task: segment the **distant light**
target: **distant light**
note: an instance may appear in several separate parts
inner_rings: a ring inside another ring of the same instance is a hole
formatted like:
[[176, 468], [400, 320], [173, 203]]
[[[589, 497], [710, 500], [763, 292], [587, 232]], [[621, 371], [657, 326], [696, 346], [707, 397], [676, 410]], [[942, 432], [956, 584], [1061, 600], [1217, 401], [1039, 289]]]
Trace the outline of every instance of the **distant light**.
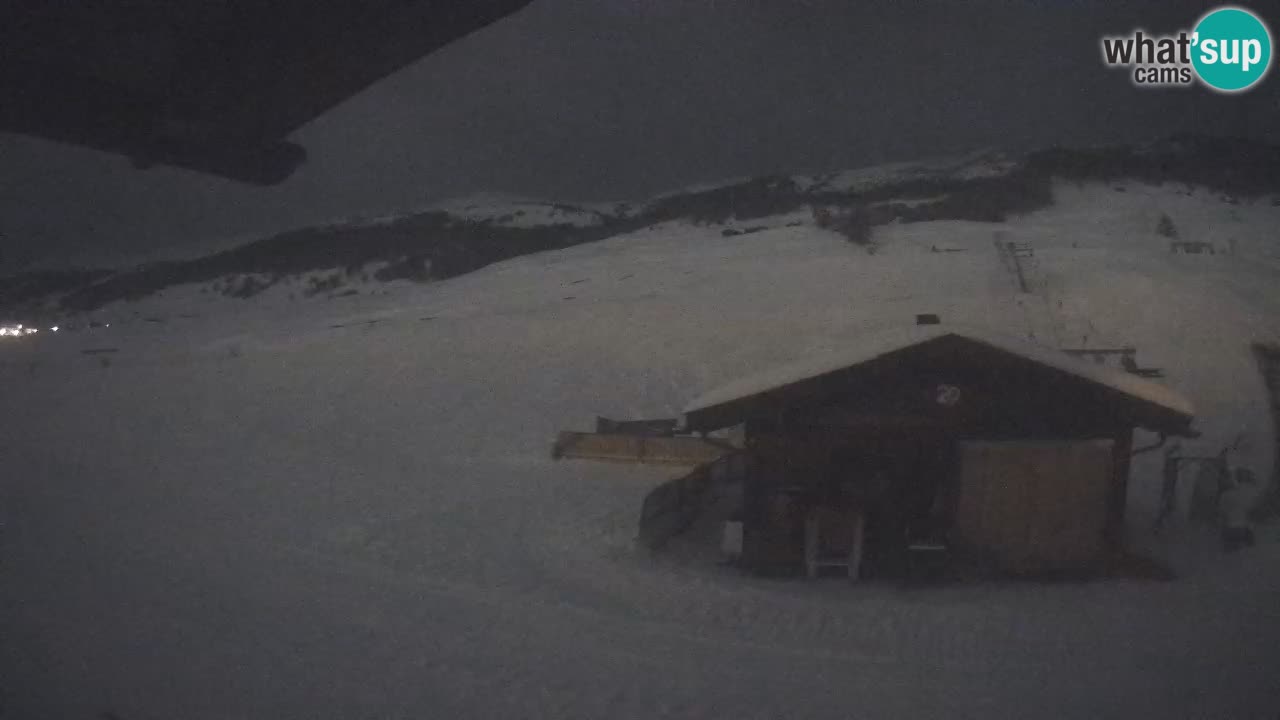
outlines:
[[53, 332], [58, 332], [59, 328], [59, 326], [55, 326], [57, 325], [53, 326], [49, 329]]

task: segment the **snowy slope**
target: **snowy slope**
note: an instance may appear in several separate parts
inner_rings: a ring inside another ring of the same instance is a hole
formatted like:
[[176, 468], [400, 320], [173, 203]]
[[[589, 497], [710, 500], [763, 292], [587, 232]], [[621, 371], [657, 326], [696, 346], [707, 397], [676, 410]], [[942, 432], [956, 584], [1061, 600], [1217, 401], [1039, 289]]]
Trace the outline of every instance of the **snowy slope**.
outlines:
[[800, 188], [810, 192], [863, 192], [892, 184], [924, 179], [936, 180], [949, 179], [964, 180], [1005, 176], [1019, 165], [1017, 158], [998, 151], [984, 150], [959, 156], [939, 158], [931, 160], [893, 163], [826, 174], [809, 176], [801, 175], [794, 178]]
[[604, 209], [580, 204], [562, 204], [496, 194], [480, 194], [445, 201], [428, 206], [427, 210], [443, 210], [458, 218], [479, 222], [487, 222], [509, 227], [531, 227], [560, 224], [578, 226], [599, 225], [607, 216]]
[[[556, 430], [589, 427], [593, 417], [673, 417], [692, 398], [726, 382], [901, 326], [922, 312], [1051, 345], [1137, 345], [1140, 363], [1164, 367], [1168, 385], [1195, 403], [1204, 437], [1184, 443], [1189, 453], [1214, 452], [1242, 431], [1251, 440], [1240, 461], [1266, 476], [1272, 463], [1272, 430], [1247, 343], [1280, 339], [1279, 209], [1265, 202], [1231, 205], [1203, 191], [1133, 185], [1058, 185], [1055, 206], [1005, 223], [935, 222], [877, 227], [874, 255], [816, 227], [767, 218], [762, 231], [726, 238], [720, 226], [671, 222], [601, 242], [511, 260], [444, 282], [388, 284], [386, 294], [300, 301], [272, 291], [247, 301], [169, 292], [102, 310], [113, 326], [0, 347], [7, 411], [0, 418], [5, 468], [0, 508], [4, 537], [0, 671], [14, 717], [92, 717], [108, 709], [123, 718], [578, 717], [1269, 717], [1275, 710], [1274, 668], [1280, 661], [1274, 599], [1280, 590], [1280, 538], [1266, 528], [1258, 549], [1227, 557], [1189, 526], [1157, 539], [1147, 529], [1158, 491], [1158, 467], [1138, 462], [1131, 491], [1133, 541], [1167, 555], [1184, 577], [1172, 584], [985, 585], [910, 594], [888, 587], [764, 582], [718, 568], [643, 557], [631, 545], [641, 498], [671, 471], [548, 459]], [[1236, 245], [1235, 255], [1174, 255], [1153, 231], [1160, 213], [1170, 214], [1184, 238]], [[1020, 293], [992, 246], [999, 239], [1035, 247], [1029, 294]]]

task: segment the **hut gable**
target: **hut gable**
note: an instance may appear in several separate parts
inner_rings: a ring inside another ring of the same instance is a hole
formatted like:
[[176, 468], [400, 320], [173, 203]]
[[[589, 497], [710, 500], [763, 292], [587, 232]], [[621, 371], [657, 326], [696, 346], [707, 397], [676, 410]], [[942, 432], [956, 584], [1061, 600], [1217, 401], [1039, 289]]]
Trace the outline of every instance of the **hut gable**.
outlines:
[[896, 419], [906, 422], [933, 421], [1000, 434], [1036, 435], [1037, 431], [1068, 436], [1102, 426], [1140, 427], [1172, 435], [1189, 435], [1194, 410], [1191, 403], [1170, 389], [1125, 372], [1089, 364], [1052, 348], [975, 329], [952, 326], [915, 326], [901, 331], [873, 336], [854, 344], [728, 383], [701, 396], [684, 409], [684, 425], [691, 431], [707, 431], [784, 413], [790, 416], [842, 415], [854, 422], [860, 413], [880, 421]]

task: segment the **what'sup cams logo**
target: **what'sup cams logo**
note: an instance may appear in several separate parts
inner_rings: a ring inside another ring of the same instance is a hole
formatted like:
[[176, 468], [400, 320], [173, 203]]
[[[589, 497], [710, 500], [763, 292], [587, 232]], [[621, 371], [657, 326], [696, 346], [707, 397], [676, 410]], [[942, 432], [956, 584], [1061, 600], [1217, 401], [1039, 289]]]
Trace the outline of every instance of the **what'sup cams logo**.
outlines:
[[1271, 63], [1272, 38], [1266, 23], [1256, 14], [1240, 7], [1221, 7], [1204, 14], [1191, 31], [1182, 31], [1172, 36], [1151, 36], [1139, 30], [1128, 36], [1104, 37], [1101, 41], [1103, 62], [1108, 66], [1132, 68], [1131, 80], [1137, 86], [1190, 86], [1197, 80], [1210, 89], [1225, 93], [1242, 92], [1256, 86], [1267, 73]]

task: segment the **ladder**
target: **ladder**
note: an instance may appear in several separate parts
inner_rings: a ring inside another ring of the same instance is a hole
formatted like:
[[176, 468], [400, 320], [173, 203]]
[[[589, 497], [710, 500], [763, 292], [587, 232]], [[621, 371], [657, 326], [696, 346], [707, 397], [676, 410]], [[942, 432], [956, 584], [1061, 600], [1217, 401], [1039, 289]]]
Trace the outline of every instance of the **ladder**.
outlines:
[[822, 568], [836, 568], [844, 570], [850, 582], [857, 582], [859, 578], [864, 546], [865, 522], [865, 513], [860, 510], [845, 511], [852, 519], [850, 528], [849, 549], [848, 554], [831, 554], [824, 551], [824, 525], [828, 525], [841, 512], [830, 508], [815, 506], [806, 513], [804, 524], [804, 553], [806, 574], [809, 579], [817, 579]]

